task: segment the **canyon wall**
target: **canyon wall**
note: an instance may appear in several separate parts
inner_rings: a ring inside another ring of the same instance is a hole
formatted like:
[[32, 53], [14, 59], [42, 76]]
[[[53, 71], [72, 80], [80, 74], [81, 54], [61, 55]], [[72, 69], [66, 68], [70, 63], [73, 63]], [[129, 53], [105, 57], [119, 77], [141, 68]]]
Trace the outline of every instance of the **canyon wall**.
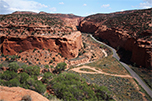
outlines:
[[78, 52], [81, 48], [83, 44], [82, 43], [82, 37], [80, 32], [78, 31], [74, 32], [70, 33], [72, 34], [61, 36], [63, 37], [55, 36], [45, 36], [41, 35], [35, 36], [15, 37], [11, 36], [0, 36], [1, 40], [1, 45], [0, 43], [1, 48], [1, 52], [5, 55], [13, 55], [18, 53], [21, 52], [32, 49], [44, 49], [60, 53], [65, 57], [70, 58], [74, 58], [78, 56]]
[[[98, 26], [94, 23], [93, 25], [93, 22], [82, 21], [79, 26], [80, 31], [84, 32], [93, 33], [94, 33], [94, 37], [95, 36], [108, 41], [110, 45], [116, 49], [119, 47], [119, 48], [123, 48], [128, 51], [132, 52], [132, 55], [130, 60], [138, 65], [143, 66], [149, 68], [152, 66], [152, 55], [151, 48], [152, 50], [151, 42], [143, 39], [138, 39], [135, 37], [130, 37], [132, 36], [128, 34], [128, 32], [121, 29], [115, 28], [109, 28], [105, 25], [102, 25]], [[149, 33], [148, 31], [147, 33]]]

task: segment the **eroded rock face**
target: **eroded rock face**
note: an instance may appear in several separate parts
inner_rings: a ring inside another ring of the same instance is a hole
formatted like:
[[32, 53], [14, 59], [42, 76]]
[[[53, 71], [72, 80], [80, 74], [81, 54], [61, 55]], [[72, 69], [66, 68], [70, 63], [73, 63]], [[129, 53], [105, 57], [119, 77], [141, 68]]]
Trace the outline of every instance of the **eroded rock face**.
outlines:
[[81, 34], [78, 30], [77, 32], [72, 32], [71, 34], [62, 36], [63, 37], [55, 36], [42, 36], [44, 35], [34, 36], [19, 37], [1, 36], [1, 50], [3, 54], [8, 55], [13, 55], [18, 53], [21, 52], [32, 49], [44, 49], [56, 52], [61, 53], [64, 57], [71, 58], [77, 57], [79, 49], [81, 49], [82, 45], [82, 39]]
[[98, 25], [92, 22], [87, 22], [84, 20], [85, 21], [81, 21], [79, 25], [79, 30], [83, 32], [92, 33], [93, 33], [98, 29]]
[[26, 89], [19, 87], [10, 87], [0, 86], [0, 100], [9, 101], [21, 101], [22, 99], [22, 97], [29, 95], [31, 97], [32, 101], [49, 101], [49, 100], [38, 93], [34, 91]]
[[116, 29], [107, 28], [106, 26], [101, 26], [103, 27], [99, 27], [97, 31], [96, 31], [94, 35], [103, 39], [104, 39], [108, 40], [109, 44], [116, 49], [119, 47], [119, 48], [123, 48], [128, 51], [131, 51], [132, 52], [131, 61], [139, 65], [143, 66], [148, 67], [148, 68], [152, 66], [152, 55], [151, 48], [152, 50], [151, 43], [152, 42], [141, 39], [138, 39], [138, 40], [135, 38], [129, 36], [131, 35], [127, 34], [127, 32], [122, 30]]

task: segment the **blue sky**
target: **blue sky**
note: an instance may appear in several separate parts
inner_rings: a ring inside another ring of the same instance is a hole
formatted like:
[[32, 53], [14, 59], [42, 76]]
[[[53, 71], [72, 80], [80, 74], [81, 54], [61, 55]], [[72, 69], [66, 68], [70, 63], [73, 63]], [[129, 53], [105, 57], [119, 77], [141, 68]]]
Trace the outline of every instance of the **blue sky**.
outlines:
[[142, 9], [151, 8], [152, 6], [152, 0], [0, 0], [0, 14], [9, 14], [15, 11], [29, 11], [38, 12], [43, 11], [49, 13], [56, 13], [73, 14], [81, 16], [87, 16], [92, 14], [101, 13], [108, 13], [120, 11], [138, 9]]

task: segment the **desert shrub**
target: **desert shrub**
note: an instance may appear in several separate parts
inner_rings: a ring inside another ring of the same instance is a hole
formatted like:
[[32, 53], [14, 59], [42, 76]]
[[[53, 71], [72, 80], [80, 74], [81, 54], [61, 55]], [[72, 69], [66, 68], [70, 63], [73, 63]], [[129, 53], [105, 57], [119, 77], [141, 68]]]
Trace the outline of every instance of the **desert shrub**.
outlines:
[[35, 89], [34, 90], [39, 93], [41, 94], [45, 94], [44, 93], [46, 90], [46, 86], [40, 81], [36, 80], [34, 86]]
[[107, 101], [112, 100], [112, 97], [110, 96], [111, 92], [109, 92], [108, 88], [104, 86], [100, 86], [94, 85], [93, 86], [95, 93], [95, 94], [99, 101], [100, 100], [109, 100]]
[[25, 83], [26, 83], [26, 82], [29, 77], [29, 75], [27, 73], [23, 72], [24, 73], [20, 73], [19, 76], [20, 83], [23, 83], [21, 84]]
[[49, 69], [49, 66], [47, 65], [44, 66], [46, 67], [44, 68]]
[[0, 64], [0, 70], [2, 70], [3, 66], [4, 65]]
[[61, 74], [57, 77], [56, 77], [50, 82], [54, 91], [56, 96], [61, 99], [66, 100], [71, 100], [73, 101], [78, 100], [93, 99], [93, 95], [95, 95], [93, 91], [88, 85], [87, 87], [87, 84], [84, 79], [81, 79], [80, 76], [76, 75], [77, 74], [67, 73], [63, 73]]
[[32, 101], [32, 99], [30, 95], [26, 95], [22, 97], [21, 101]]
[[18, 68], [19, 70], [19, 64], [18, 66], [17, 62], [13, 62], [9, 63], [8, 67], [9, 65], [9, 70], [12, 71], [17, 72]]
[[64, 62], [60, 63], [59, 62], [55, 68], [55, 72], [57, 72], [61, 73], [61, 71], [64, 71], [66, 67], [67, 64]]
[[86, 48], [86, 43], [84, 41], [83, 44], [84, 48]]
[[55, 76], [51, 73], [49, 72], [45, 72], [47, 73], [44, 73], [44, 75], [42, 79], [43, 83], [48, 83], [50, 79], [51, 79]]
[[[78, 74], [68, 73], [64, 72], [66, 73], [59, 74], [57, 77], [53, 78], [54, 79], [50, 81], [51, 86], [54, 92], [57, 97], [66, 101], [72, 100], [70, 101], [84, 100], [82, 101], [86, 100], [93, 101], [104, 100], [108, 100], [113, 99], [107, 95], [107, 91], [104, 91], [105, 89], [108, 90], [105, 88], [104, 90], [104, 87], [99, 87], [96, 85], [97, 87], [96, 88], [93, 86], [88, 86], [88, 84], [87, 84], [85, 79], [79, 76]], [[105, 95], [102, 95], [103, 94]]]
[[20, 57], [17, 55], [12, 55], [11, 57], [10, 55], [11, 61], [17, 60], [16, 59]]
[[37, 50], [34, 48], [33, 52], [35, 52]]
[[4, 57], [5, 56], [2, 52], [1, 56]]
[[29, 89], [33, 89], [35, 83], [35, 79], [31, 77], [30, 76], [27, 80], [27, 84], [32, 88]]
[[25, 64], [20, 67], [24, 70], [23, 71], [24, 73], [27, 67], [27, 65]]
[[30, 75], [34, 75], [38, 76], [40, 73], [40, 67], [36, 66], [29, 66], [25, 68], [25, 72], [29, 74]]
[[5, 61], [8, 61], [9, 59], [10, 58], [6, 58]]
[[8, 86], [10, 87], [14, 87], [15, 86], [16, 87], [20, 85], [20, 83], [18, 79], [17, 78], [13, 78], [15, 79], [10, 79], [12, 80], [8, 81]]
[[60, 100], [55, 96], [51, 94], [45, 93], [45, 95], [44, 96], [51, 101], [62, 101]]
[[6, 72], [5, 70], [1, 76], [1, 79], [8, 80], [10, 80], [16, 77], [17, 77], [18, 74], [13, 71], [9, 71], [7, 70]]
[[52, 61], [51, 59], [49, 63], [53, 63], [53, 59]]

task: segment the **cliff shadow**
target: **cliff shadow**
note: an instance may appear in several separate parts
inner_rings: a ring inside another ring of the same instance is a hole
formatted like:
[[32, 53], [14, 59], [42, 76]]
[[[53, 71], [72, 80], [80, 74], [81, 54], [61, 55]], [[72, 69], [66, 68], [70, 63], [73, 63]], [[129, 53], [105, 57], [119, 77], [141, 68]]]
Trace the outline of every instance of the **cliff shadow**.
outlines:
[[130, 65], [134, 64], [129, 60], [131, 60], [132, 52], [124, 49], [125, 48], [119, 47], [121, 48], [117, 49], [117, 54], [118, 54], [120, 58], [120, 62], [121, 61], [127, 64], [132, 64]]

